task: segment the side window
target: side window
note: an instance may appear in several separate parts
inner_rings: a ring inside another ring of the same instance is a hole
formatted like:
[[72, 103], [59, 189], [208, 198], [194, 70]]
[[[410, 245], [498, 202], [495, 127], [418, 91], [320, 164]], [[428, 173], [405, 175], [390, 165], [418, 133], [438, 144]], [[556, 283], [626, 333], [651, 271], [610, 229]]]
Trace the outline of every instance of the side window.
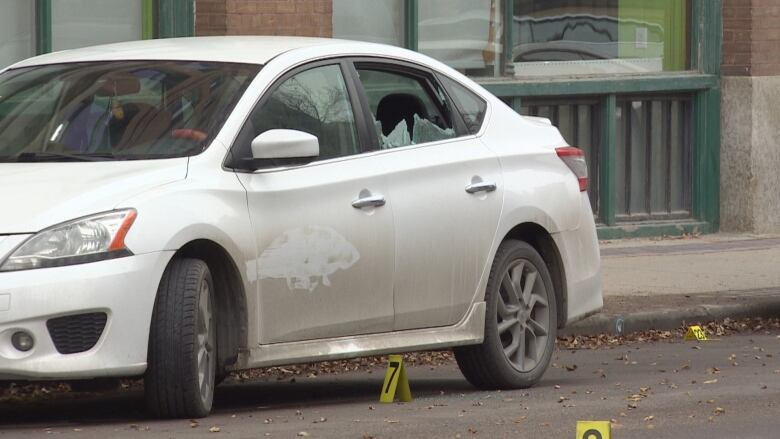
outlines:
[[451, 107], [446, 99], [446, 94], [422, 75], [413, 75], [367, 66], [356, 65], [359, 77], [368, 99], [379, 144], [382, 149], [387, 149], [457, 137], [451, 114]]
[[238, 158], [251, 158], [251, 141], [263, 132], [274, 129], [291, 129], [306, 132], [318, 137], [320, 148], [319, 160], [355, 154], [359, 152], [356, 124], [352, 107], [346, 85], [339, 65], [327, 65], [306, 70], [287, 79], [272, 91], [270, 96], [263, 101], [262, 105], [253, 111], [237, 139]]
[[476, 134], [481, 128], [485, 115], [487, 106], [485, 101], [475, 94], [463, 86], [448, 77], [441, 76], [441, 80], [454, 98], [458, 102], [463, 118], [468, 130], [472, 134]]

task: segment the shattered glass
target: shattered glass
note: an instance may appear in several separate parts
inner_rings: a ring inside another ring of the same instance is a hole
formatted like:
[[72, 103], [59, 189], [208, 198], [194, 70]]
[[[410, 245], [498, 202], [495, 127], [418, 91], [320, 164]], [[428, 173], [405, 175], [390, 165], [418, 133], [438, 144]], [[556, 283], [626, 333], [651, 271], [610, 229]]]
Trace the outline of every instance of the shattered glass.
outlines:
[[446, 139], [453, 138], [457, 135], [454, 130], [450, 128], [446, 129], [441, 128], [429, 120], [421, 118], [416, 114], [414, 114], [414, 122], [412, 144], [418, 144]]
[[413, 143], [410, 137], [407, 125], [405, 120], [401, 120], [391, 132], [386, 136], [380, 134], [381, 144], [382, 149], [387, 149], [405, 146], [409, 145]]
[[422, 118], [418, 114], [414, 114], [413, 136], [410, 136], [408, 126], [405, 120], [401, 120], [390, 133], [386, 137], [383, 133], [381, 122], [374, 119], [374, 125], [380, 144], [380, 149], [388, 149], [452, 138], [456, 137], [456, 132], [452, 129], [442, 129], [432, 122]]

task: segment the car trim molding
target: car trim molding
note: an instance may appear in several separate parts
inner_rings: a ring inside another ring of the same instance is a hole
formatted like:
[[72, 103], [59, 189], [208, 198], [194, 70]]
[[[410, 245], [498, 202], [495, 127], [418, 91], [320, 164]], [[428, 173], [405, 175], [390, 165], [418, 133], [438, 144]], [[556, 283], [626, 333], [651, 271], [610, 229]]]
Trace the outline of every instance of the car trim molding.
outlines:
[[262, 345], [241, 353], [238, 361], [232, 368], [237, 369], [274, 366], [343, 359], [403, 352], [414, 350], [418, 351], [438, 349], [448, 347], [478, 344], [483, 342], [486, 305], [484, 301], [472, 305], [465, 317], [455, 325], [447, 327], [417, 329], [387, 333], [311, 340], [297, 342]]

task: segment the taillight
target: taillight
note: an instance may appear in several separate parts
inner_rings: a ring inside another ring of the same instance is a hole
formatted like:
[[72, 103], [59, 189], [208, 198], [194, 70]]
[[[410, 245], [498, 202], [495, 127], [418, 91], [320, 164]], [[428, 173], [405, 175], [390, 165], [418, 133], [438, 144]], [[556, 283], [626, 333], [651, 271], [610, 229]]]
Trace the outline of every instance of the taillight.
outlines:
[[579, 187], [581, 192], [587, 191], [588, 187], [588, 173], [584, 150], [574, 147], [561, 147], [556, 149], [557, 154], [562, 161], [566, 164], [576, 177], [579, 183]]

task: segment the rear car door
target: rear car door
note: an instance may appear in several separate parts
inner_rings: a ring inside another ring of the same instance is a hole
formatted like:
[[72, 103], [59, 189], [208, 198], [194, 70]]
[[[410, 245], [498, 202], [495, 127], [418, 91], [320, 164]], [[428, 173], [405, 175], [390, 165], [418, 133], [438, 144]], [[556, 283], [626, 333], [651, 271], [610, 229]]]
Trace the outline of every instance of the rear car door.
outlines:
[[345, 77], [346, 64], [337, 59], [297, 68], [281, 78], [261, 100], [239, 135], [232, 150], [232, 167], [241, 169], [243, 161], [251, 160], [250, 144], [254, 137], [271, 129], [290, 129], [304, 131], [317, 137], [320, 144], [320, 157], [312, 163], [272, 163], [252, 172], [237, 172], [238, 177], [247, 190], [249, 210], [259, 255], [256, 265], [259, 288], [259, 309], [255, 310], [259, 323], [261, 343], [285, 342], [391, 331], [393, 319], [393, 295], [392, 291], [394, 239], [391, 206], [361, 201], [383, 199], [387, 194], [386, 181], [380, 176], [378, 158], [360, 154], [365, 136], [364, 121], [356, 103], [354, 86]]
[[423, 68], [411, 65], [359, 59], [354, 65], [362, 88], [364, 104], [369, 108], [375, 127], [377, 148], [382, 152], [384, 171], [389, 179], [389, 198], [392, 202], [395, 234], [395, 269], [394, 282], [395, 330], [451, 325], [463, 317], [472, 301], [488, 261], [502, 206], [502, 175], [497, 157], [474, 135], [433, 73]]

